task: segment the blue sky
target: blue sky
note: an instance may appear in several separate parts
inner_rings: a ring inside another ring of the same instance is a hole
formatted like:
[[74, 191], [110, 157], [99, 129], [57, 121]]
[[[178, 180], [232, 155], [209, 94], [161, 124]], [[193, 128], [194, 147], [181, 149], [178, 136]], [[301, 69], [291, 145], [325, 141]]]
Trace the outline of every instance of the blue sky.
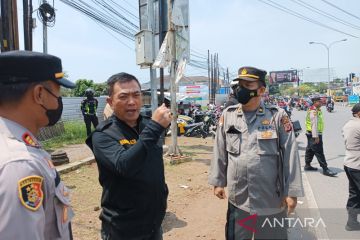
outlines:
[[[271, 0], [290, 9], [329, 26], [359, 37], [355, 38], [313, 24], [273, 8], [257, 0], [190, 0], [190, 33], [191, 49], [206, 55], [208, 50], [219, 53], [219, 59], [222, 66], [229, 67], [231, 73], [235, 73], [240, 66], [247, 65], [259, 67], [268, 71], [295, 68], [300, 69], [308, 67], [311, 69], [327, 67], [327, 53], [325, 47], [318, 45], [310, 45], [309, 41], [323, 42], [327, 44], [334, 41], [346, 38], [349, 40], [333, 45], [330, 51], [330, 64], [338, 77], [346, 77], [350, 71], [360, 75], [360, 30], [351, 28], [335, 22], [310, 11], [297, 5], [291, 0]], [[135, 63], [135, 56], [134, 43], [117, 34], [117, 37], [128, 46], [121, 43], [91, 19], [59, 1], [55, 1], [56, 14], [56, 22], [54, 27], [48, 29], [48, 50], [50, 54], [56, 55], [62, 58], [64, 70], [68, 72], [70, 79], [74, 81], [80, 78], [92, 79], [96, 82], [105, 82], [110, 75], [123, 71], [128, 72], [138, 77], [141, 82], [149, 81], [149, 70], [142, 70]], [[360, 19], [355, 18], [331, 7], [320, 0], [303, 0], [303, 1], [344, 20], [360, 27]], [[327, 0], [339, 7], [352, 13], [360, 18], [360, 3], [356, 0]], [[42, 25], [37, 18], [37, 27], [34, 31], [34, 51], [42, 51]], [[117, 2], [136, 14], [137, 0], [117, 0]], [[202, 75], [207, 76], [207, 71], [191, 67], [187, 67], [186, 75]], [[22, 1], [18, 0], [19, 23], [22, 23]], [[21, 48], [23, 44], [22, 26], [19, 27]], [[39, 1], [33, 1], [35, 10]]]

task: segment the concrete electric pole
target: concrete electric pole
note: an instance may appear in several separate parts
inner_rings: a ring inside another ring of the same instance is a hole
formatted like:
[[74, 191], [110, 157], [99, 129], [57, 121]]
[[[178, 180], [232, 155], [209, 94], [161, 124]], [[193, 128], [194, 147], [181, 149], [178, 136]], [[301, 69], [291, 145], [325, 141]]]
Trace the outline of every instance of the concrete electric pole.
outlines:
[[176, 82], [175, 84], [176, 76], [176, 67], [177, 63], [176, 56], [176, 46], [175, 27], [172, 21], [172, 14], [173, 0], [168, 0], [168, 32], [170, 39], [171, 64], [170, 69], [170, 85], [171, 107], [171, 111], [173, 115], [173, 119], [171, 123], [171, 135], [172, 143], [169, 147], [168, 153], [167, 154], [171, 156], [177, 156], [181, 155], [181, 152], [177, 142], [177, 116], [176, 87]]

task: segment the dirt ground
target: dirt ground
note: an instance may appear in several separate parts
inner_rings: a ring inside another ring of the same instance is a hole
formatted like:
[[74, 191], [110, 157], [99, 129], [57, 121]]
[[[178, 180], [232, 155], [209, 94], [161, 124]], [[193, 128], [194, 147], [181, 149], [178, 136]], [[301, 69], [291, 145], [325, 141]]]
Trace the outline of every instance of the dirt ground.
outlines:
[[[208, 185], [207, 180], [212, 153], [213, 141], [211, 138], [204, 139], [180, 137], [178, 139], [180, 147], [184, 153], [190, 155], [192, 160], [176, 165], [172, 165], [166, 164], [165, 168], [166, 180], [169, 187], [169, 192], [168, 207], [165, 219], [163, 223], [164, 239], [169, 240], [182, 239], [186, 240], [199, 239], [211, 240], [215, 239], [219, 240], [224, 239], [224, 229], [226, 213], [227, 201], [217, 199], [213, 194], [212, 187]], [[73, 172], [62, 175], [62, 179], [72, 190], [72, 204], [76, 215], [73, 220], [74, 239], [89, 240], [100, 239], [100, 221], [98, 217], [100, 213], [100, 204], [101, 188], [98, 182], [98, 175], [96, 163], [81, 168]], [[167, 140], [167, 144], [171, 143]]]

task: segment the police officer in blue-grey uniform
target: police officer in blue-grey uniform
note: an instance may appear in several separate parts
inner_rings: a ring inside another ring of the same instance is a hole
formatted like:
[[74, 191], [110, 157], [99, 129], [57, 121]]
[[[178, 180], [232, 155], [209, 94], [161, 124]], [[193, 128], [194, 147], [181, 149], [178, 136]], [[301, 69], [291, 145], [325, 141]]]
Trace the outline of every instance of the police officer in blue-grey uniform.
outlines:
[[[292, 125], [285, 111], [275, 106], [265, 106], [261, 99], [266, 87], [265, 79], [266, 71], [252, 67], [242, 67], [236, 80], [240, 83], [234, 92], [239, 104], [226, 108], [219, 121], [214, 147], [214, 156], [209, 177], [209, 182], [214, 188], [214, 194], [221, 199], [226, 199], [224, 187], [228, 187], [228, 206], [226, 230], [226, 239], [230, 240], [241, 239], [287, 239], [287, 227], [275, 227], [264, 224], [265, 219], [281, 221], [289, 213], [293, 211], [297, 203], [297, 197], [304, 196], [298, 150]], [[253, 221], [257, 220], [255, 225]]]
[[41, 127], [54, 125], [60, 119], [63, 107], [60, 92], [60, 85], [67, 88], [74, 88], [75, 84], [63, 78], [61, 59], [51, 55], [27, 51], [13, 51], [0, 54], [0, 179], [0, 240], [23, 240], [34, 239], [39, 240], [72, 239], [72, 235], [70, 221], [73, 216], [73, 212], [70, 206], [69, 191], [61, 180], [51, 161], [51, 157], [41, 146], [35, 136]]

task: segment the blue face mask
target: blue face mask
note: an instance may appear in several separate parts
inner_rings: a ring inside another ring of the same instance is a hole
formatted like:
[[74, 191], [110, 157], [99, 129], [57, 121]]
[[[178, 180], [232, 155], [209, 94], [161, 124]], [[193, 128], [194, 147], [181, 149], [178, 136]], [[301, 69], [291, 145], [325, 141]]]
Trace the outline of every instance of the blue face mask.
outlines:
[[47, 126], [52, 126], [56, 124], [60, 119], [62, 114], [63, 108], [62, 96], [58, 97], [54, 94], [48, 89], [45, 87], [44, 87], [50, 94], [56, 98], [57, 98], [58, 104], [58, 105], [57, 109], [48, 109], [42, 105], [41, 106], [46, 110], [46, 114], [48, 118], [48, 122], [49, 121]]

